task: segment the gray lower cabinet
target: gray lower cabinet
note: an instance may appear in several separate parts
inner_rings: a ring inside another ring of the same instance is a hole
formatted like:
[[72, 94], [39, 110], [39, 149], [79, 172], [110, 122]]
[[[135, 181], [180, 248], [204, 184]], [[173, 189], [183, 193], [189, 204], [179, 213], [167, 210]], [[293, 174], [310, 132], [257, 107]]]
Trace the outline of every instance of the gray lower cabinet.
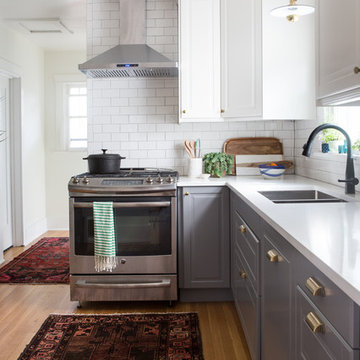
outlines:
[[292, 248], [288, 246], [286, 241], [266, 223], [263, 223], [263, 235], [261, 249], [262, 279], [261, 277], [262, 289], [261, 309], [262, 315], [262, 349], [261, 351], [263, 360], [275, 360], [273, 359], [289, 360], [294, 359], [294, 340], [293, 336], [294, 320], [294, 303], [293, 272], [291, 260], [293, 256], [293, 252]]
[[[337, 330], [313, 303], [304, 291], [298, 285], [296, 295], [296, 359], [301, 360], [310, 360], [314, 359], [319, 360], [359, 360], [359, 350], [353, 350], [350, 346], [341, 336]], [[348, 319], [349, 322], [353, 323], [355, 319]]]
[[[234, 300], [237, 310], [248, 345], [251, 356], [253, 360], [260, 360], [260, 309], [259, 286], [259, 241], [254, 233], [252, 229], [244, 219], [249, 220], [249, 212], [242, 200], [232, 193], [230, 201], [231, 217], [231, 286]], [[256, 218], [251, 214], [250, 219]]]
[[270, 225], [264, 220], [240, 197], [232, 191], [230, 197], [231, 235], [231, 286], [236, 307], [249, 347], [252, 359], [273, 360], [360, 360], [360, 308], [331, 281], [298, 251]]
[[230, 288], [230, 255], [229, 232], [229, 192], [228, 187], [184, 187], [178, 189], [178, 231], [179, 253], [179, 283], [180, 289], [203, 289], [226, 288]]

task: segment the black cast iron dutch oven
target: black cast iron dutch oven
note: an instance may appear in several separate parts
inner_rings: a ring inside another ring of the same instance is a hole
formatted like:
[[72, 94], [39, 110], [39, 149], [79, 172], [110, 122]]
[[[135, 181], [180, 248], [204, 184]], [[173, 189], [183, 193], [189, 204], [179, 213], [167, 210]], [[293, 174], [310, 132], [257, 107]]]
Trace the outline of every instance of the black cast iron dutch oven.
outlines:
[[118, 154], [106, 154], [107, 149], [102, 149], [103, 153], [101, 154], [92, 154], [82, 160], [88, 160], [89, 173], [94, 174], [104, 174], [119, 173], [121, 160], [126, 158], [122, 157]]

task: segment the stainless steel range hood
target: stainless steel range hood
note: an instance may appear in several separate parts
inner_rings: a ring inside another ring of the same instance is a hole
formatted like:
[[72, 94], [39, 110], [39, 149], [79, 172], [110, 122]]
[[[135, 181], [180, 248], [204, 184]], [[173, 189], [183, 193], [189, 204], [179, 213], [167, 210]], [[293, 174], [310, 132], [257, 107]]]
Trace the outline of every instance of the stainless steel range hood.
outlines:
[[79, 65], [79, 69], [90, 78], [139, 77], [176, 77], [178, 73], [177, 63], [164, 56], [145, 44], [145, 0], [120, 0], [120, 44], [101, 54]]

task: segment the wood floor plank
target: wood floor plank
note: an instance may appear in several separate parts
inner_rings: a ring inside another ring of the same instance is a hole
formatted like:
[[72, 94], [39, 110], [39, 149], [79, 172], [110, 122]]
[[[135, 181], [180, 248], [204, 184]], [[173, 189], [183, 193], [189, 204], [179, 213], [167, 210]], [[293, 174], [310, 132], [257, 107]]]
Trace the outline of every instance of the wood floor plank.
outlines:
[[[167, 302], [92, 302], [84, 303], [82, 308], [77, 309], [77, 302], [70, 302], [69, 285], [16, 285], [0, 284], [0, 360], [15, 360], [32, 338], [50, 313], [101, 314], [148, 312], [197, 312], [199, 317], [204, 356], [206, 360], [251, 360], [245, 338], [238, 319], [234, 304], [230, 302], [202, 303], [184, 303], [176, 302], [172, 308]], [[11, 248], [4, 256], [9, 260], [29, 247]], [[68, 236], [67, 232], [48, 232], [42, 237], [57, 236]]]

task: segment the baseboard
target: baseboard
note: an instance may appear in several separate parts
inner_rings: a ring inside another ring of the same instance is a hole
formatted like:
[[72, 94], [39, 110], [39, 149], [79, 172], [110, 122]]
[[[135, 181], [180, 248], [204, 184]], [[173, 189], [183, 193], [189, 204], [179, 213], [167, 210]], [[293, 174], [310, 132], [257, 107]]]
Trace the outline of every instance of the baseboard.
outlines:
[[47, 217], [47, 230], [69, 230], [69, 218], [67, 217]]
[[232, 292], [230, 288], [222, 289], [218, 289], [212, 288], [214, 289], [180, 289], [180, 301], [185, 302], [216, 302], [229, 301], [233, 301]]
[[29, 225], [25, 225], [25, 233], [24, 244], [22, 245], [27, 245], [43, 234], [48, 230], [47, 223], [47, 219], [43, 218]]

